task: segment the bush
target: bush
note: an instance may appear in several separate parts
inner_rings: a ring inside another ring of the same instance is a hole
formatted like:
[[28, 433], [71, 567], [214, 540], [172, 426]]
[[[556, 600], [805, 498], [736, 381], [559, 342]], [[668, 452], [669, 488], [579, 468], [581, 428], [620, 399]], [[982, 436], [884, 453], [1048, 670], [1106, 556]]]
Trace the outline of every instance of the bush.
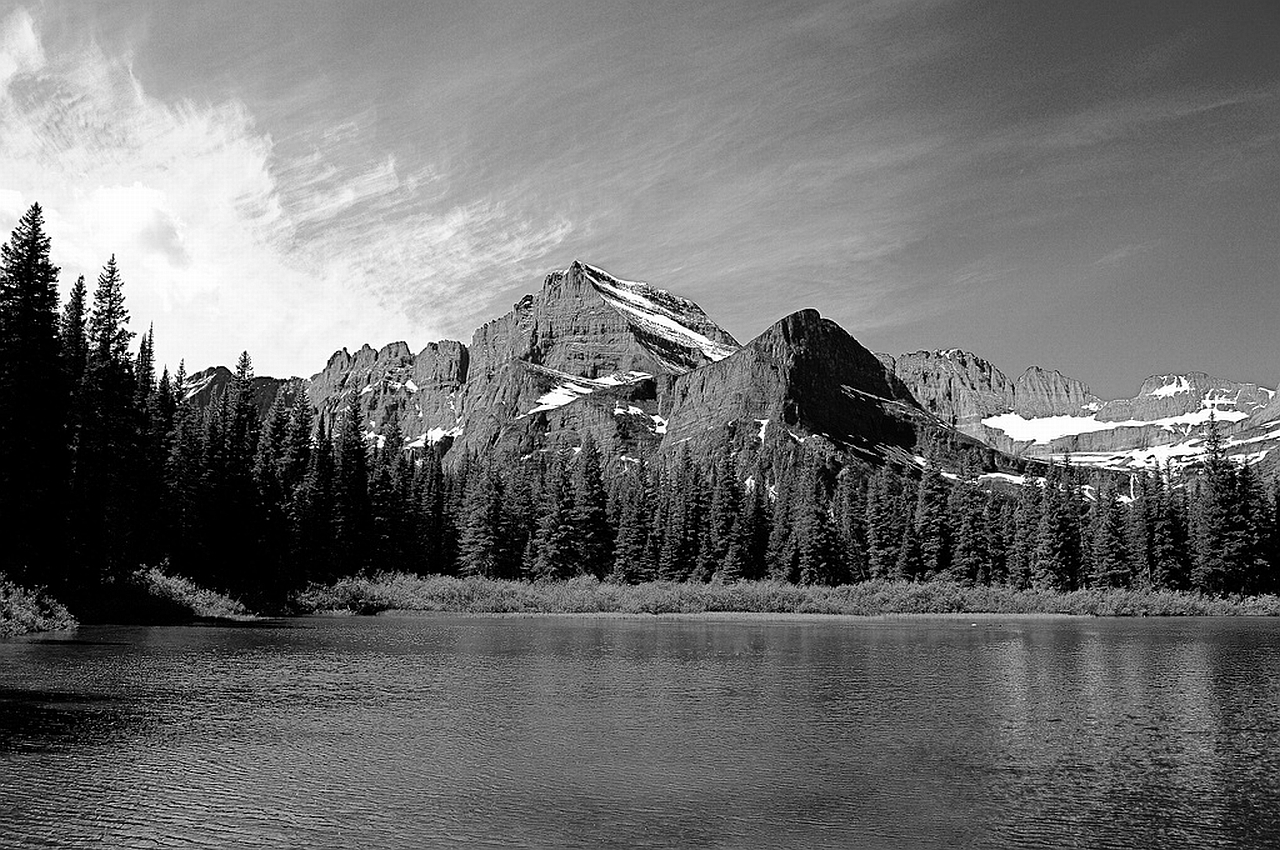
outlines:
[[1191, 593], [1118, 589], [1093, 589], [1064, 593], [993, 586], [967, 587], [944, 581], [921, 583], [874, 581], [836, 587], [802, 586], [776, 582], [706, 583], [653, 582], [637, 585], [606, 584], [587, 576], [559, 582], [528, 582], [389, 573], [347, 578], [328, 585], [311, 585], [293, 596], [292, 605], [298, 613], [335, 612], [370, 614], [391, 610], [475, 613], [612, 613], [629, 614], [750, 613], [871, 615], [973, 613], [1095, 615], [1099, 616], [1280, 615], [1280, 596], [1219, 599]]
[[66, 607], [49, 596], [42, 589], [30, 590], [12, 583], [0, 573], [0, 636], [11, 636], [35, 632], [68, 630], [76, 627], [77, 623]]
[[191, 580], [181, 576], [166, 574], [159, 566], [137, 570], [133, 575], [133, 581], [151, 596], [189, 612], [193, 616], [203, 618], [230, 619], [244, 619], [252, 617], [240, 601], [221, 593], [197, 585]]

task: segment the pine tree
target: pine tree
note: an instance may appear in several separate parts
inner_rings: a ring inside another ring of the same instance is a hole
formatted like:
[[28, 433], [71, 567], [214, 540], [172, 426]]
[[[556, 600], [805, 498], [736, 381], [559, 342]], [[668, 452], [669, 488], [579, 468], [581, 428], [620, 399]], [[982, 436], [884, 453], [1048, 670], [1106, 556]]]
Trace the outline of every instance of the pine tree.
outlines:
[[78, 389], [86, 367], [88, 351], [87, 323], [88, 319], [87, 290], [82, 274], [73, 285], [64, 306], [59, 325], [59, 334], [63, 365], [68, 387], [74, 392]]
[[953, 488], [949, 498], [950, 526], [955, 528], [955, 547], [949, 574], [952, 580], [962, 585], [986, 584], [990, 582], [992, 571], [992, 557], [989, 547], [991, 532], [988, 527], [987, 498], [971, 483], [958, 483]]
[[1092, 587], [1126, 587], [1131, 584], [1130, 563], [1124, 537], [1125, 524], [1121, 506], [1113, 486], [1105, 485], [1097, 488], [1097, 500], [1092, 506], [1090, 520], [1090, 569], [1089, 582]]
[[113, 255], [97, 279], [88, 326], [88, 357], [80, 396], [81, 414], [92, 427], [82, 428], [76, 454], [76, 517], [73, 523], [79, 551], [93, 563], [90, 572], [119, 579], [138, 566], [135, 538], [137, 495], [141, 416], [135, 407], [133, 360], [127, 349], [133, 334], [126, 326], [130, 316], [125, 307], [122, 277]]
[[573, 505], [571, 517], [576, 545], [576, 572], [603, 578], [612, 563], [612, 546], [613, 532], [607, 520], [607, 503], [602, 475], [600, 454], [594, 439], [589, 435], [585, 435], [574, 462], [572, 475]]
[[841, 559], [845, 564], [851, 581], [862, 581], [870, 577], [866, 538], [866, 501], [862, 484], [850, 469], [846, 469], [837, 477], [837, 485], [832, 502], [833, 518]]
[[368, 460], [363, 428], [363, 419], [358, 396], [353, 395], [342, 417], [336, 442], [337, 477], [335, 484], [335, 531], [339, 568], [345, 573], [354, 574], [363, 572], [368, 564], [371, 530], [371, 510], [368, 491]]
[[737, 546], [742, 552], [742, 579], [755, 581], [764, 578], [767, 572], [766, 557], [767, 546], [771, 531], [768, 505], [763, 473], [759, 469], [742, 493], [742, 511], [737, 519], [734, 540]]
[[[10, 532], [0, 557], [0, 570], [31, 584], [49, 584], [62, 578], [61, 558], [66, 526], [65, 501], [67, 489], [67, 387], [58, 336], [58, 268], [50, 261], [50, 240], [44, 231], [43, 212], [38, 204], [33, 204], [19, 221], [8, 242], [0, 247], [0, 442], [6, 457], [0, 468], [0, 515]], [[35, 410], [38, 423], [29, 422], [30, 412]]]
[[542, 579], [567, 579], [577, 574], [573, 495], [568, 466], [562, 457], [558, 457], [549, 472], [534, 544], [536, 555], [534, 570], [536, 577]]
[[292, 494], [282, 477], [285, 443], [289, 427], [291, 402], [287, 389], [282, 388], [274, 398], [259, 436], [253, 471], [261, 513], [259, 519], [261, 542], [255, 559], [262, 567], [260, 595], [268, 606], [275, 608], [282, 606], [294, 579], [290, 553], [291, 533], [289, 518], [289, 505]]
[[1193, 564], [1191, 581], [1194, 588], [1204, 593], [1219, 595], [1233, 591], [1237, 583], [1234, 569], [1236, 557], [1234, 531], [1237, 519], [1235, 513], [1235, 478], [1231, 464], [1226, 455], [1224, 441], [1212, 413], [1206, 431], [1203, 473], [1193, 494]]
[[68, 396], [66, 441], [68, 454], [68, 487], [74, 507], [75, 489], [69, 484], [76, 479], [75, 467], [83, 421], [82, 405], [79, 403], [83, 380], [88, 360], [87, 324], [88, 318], [87, 291], [82, 274], [71, 289], [59, 323], [59, 336], [62, 364]]
[[336, 556], [337, 533], [336, 504], [337, 469], [333, 442], [329, 437], [322, 421], [318, 424], [315, 443], [309, 455], [307, 470], [291, 501], [289, 515], [293, 533], [291, 576], [293, 583], [308, 581], [329, 581], [337, 577], [346, 564], [340, 564]]
[[416, 524], [418, 531], [416, 548], [421, 561], [417, 571], [425, 573], [444, 573], [448, 570], [447, 556], [448, 548], [445, 541], [445, 478], [439, 454], [433, 449], [428, 449], [418, 470], [416, 487], [417, 495], [418, 518]]
[[459, 543], [459, 571], [463, 576], [474, 577], [497, 578], [501, 570], [504, 528], [501, 485], [488, 463], [472, 467], [466, 486], [463, 517]]
[[808, 458], [801, 471], [799, 495], [793, 513], [796, 524], [796, 571], [799, 584], [837, 585], [847, 580], [843, 565], [840, 561], [834, 528], [831, 519], [825, 485], [815, 458]]
[[611, 579], [620, 583], [633, 584], [653, 579], [654, 571], [649, 555], [649, 503], [644, 469], [640, 468], [632, 475], [620, 475], [618, 526]]
[[[737, 479], [736, 467], [727, 447], [723, 446], [712, 466], [710, 487], [711, 494], [702, 525], [698, 558], [697, 578], [705, 581], [724, 570], [733, 535], [733, 527], [741, 506], [741, 488]], [[734, 569], [741, 568], [739, 563]]]
[[795, 582], [799, 577], [799, 541], [796, 533], [798, 510], [801, 499], [801, 485], [794, 458], [786, 458], [775, 466], [775, 491], [771, 514], [770, 535], [767, 542], [766, 561], [769, 578], [774, 581]]
[[918, 488], [915, 512], [916, 536], [920, 546], [922, 567], [922, 578], [929, 580], [944, 576], [950, 572], [951, 552], [951, 532], [947, 520], [948, 487], [945, 480], [933, 461], [929, 461], [924, 471]]
[[1010, 543], [1008, 562], [1008, 582], [1013, 588], [1023, 589], [1031, 587], [1035, 569], [1037, 537], [1044, 494], [1042, 488], [1028, 475], [1023, 485], [1019, 488], [1012, 517], [1012, 525], [1008, 536]]
[[658, 578], [665, 580], [678, 581], [688, 579], [693, 572], [699, 544], [697, 490], [701, 485], [701, 478], [696, 469], [686, 444], [681, 444], [673, 467], [670, 471], [664, 495], [666, 501], [663, 524], [655, 527], [661, 530], [662, 542], [658, 565]]
[[128, 344], [135, 334], [127, 329], [129, 314], [125, 306], [122, 278], [113, 253], [99, 276], [93, 299], [93, 309], [88, 324], [88, 335], [91, 360], [100, 367], [104, 364], [122, 364], [128, 362]]

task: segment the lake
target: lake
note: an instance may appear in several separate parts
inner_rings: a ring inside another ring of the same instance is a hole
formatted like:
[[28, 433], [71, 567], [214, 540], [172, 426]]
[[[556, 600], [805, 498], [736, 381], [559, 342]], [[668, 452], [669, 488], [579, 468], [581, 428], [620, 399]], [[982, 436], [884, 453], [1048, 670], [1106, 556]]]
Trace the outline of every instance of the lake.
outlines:
[[0, 847], [867, 847], [1100, 847], [1280, 847], [1280, 621], [1260, 619], [1119, 620], [1030, 618], [767, 620], [435, 617], [301, 618], [238, 626], [86, 627], [73, 635], [0, 641]]

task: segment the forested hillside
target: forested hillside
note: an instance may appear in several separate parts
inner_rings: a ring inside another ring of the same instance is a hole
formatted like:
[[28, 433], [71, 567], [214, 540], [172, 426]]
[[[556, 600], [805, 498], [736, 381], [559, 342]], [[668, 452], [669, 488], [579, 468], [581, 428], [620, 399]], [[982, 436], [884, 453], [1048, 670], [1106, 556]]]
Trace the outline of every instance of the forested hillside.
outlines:
[[183, 366], [173, 374], [153, 362], [153, 333], [130, 330], [122, 268], [110, 257], [92, 289], [78, 279], [63, 304], [39, 205], [31, 206], [3, 249], [0, 288], [0, 510], [7, 530], [0, 571], [24, 587], [44, 586], [76, 607], [123, 583], [142, 566], [156, 566], [243, 598], [262, 610], [286, 610], [291, 593], [309, 584], [380, 570], [538, 580], [590, 575], [616, 582], [773, 580], [828, 585], [887, 578], [1071, 590], [1088, 587], [1169, 588], [1219, 595], [1280, 591], [1280, 489], [1226, 458], [1215, 424], [1209, 423], [1207, 459], [1197, 467], [1117, 478], [1062, 465], [1023, 477], [985, 472], [963, 462], [954, 472], [938, 460], [942, 447], [927, 439], [915, 449], [922, 461], [897, 466], [852, 459], [797, 440], [745, 464], [731, 441], [697, 456], [685, 445], [651, 457], [625, 455], [585, 434], [576, 442], [529, 451], [470, 449], [446, 467], [438, 444], [409, 448], [395, 421], [376, 439], [365, 429], [356, 398], [326, 426], [299, 385], [285, 384], [264, 419], [255, 403], [251, 357], [244, 353], [226, 389], [200, 404], [189, 398]]

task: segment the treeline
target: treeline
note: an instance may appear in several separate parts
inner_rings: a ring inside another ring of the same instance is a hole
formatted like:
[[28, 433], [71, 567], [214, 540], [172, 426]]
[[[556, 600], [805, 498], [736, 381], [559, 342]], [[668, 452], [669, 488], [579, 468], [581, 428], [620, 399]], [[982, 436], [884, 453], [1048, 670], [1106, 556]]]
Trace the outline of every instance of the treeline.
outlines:
[[1226, 459], [1216, 428], [1211, 426], [1206, 461], [1195, 473], [1138, 475], [1125, 485], [1067, 466], [999, 493], [977, 484], [974, 469], [950, 475], [926, 444], [924, 471], [848, 465], [798, 445], [747, 466], [727, 445], [711, 459], [697, 459], [684, 447], [656, 458], [618, 458], [585, 437], [578, 446], [522, 456], [470, 455], [444, 466], [439, 446], [408, 452], [394, 422], [372, 439], [356, 397], [327, 431], [298, 385], [285, 385], [263, 421], [252, 399], [252, 361], [244, 354], [228, 387], [202, 407], [188, 400], [184, 371], [156, 373], [150, 330], [132, 351], [121, 274], [113, 258], [105, 265], [90, 299], [82, 278], [61, 307], [40, 209], [33, 205], [4, 247], [0, 275], [0, 379], [0, 513], [9, 527], [0, 570], [28, 586], [44, 585], [74, 601], [123, 581], [142, 565], [158, 565], [266, 608], [280, 608], [302, 586], [378, 570], [513, 579], [563, 579], [586, 575], [622, 583], [764, 579], [828, 586], [882, 578], [1066, 591], [1098, 587], [1192, 590], [1214, 595], [1275, 592], [1280, 571], [1280, 492]]

